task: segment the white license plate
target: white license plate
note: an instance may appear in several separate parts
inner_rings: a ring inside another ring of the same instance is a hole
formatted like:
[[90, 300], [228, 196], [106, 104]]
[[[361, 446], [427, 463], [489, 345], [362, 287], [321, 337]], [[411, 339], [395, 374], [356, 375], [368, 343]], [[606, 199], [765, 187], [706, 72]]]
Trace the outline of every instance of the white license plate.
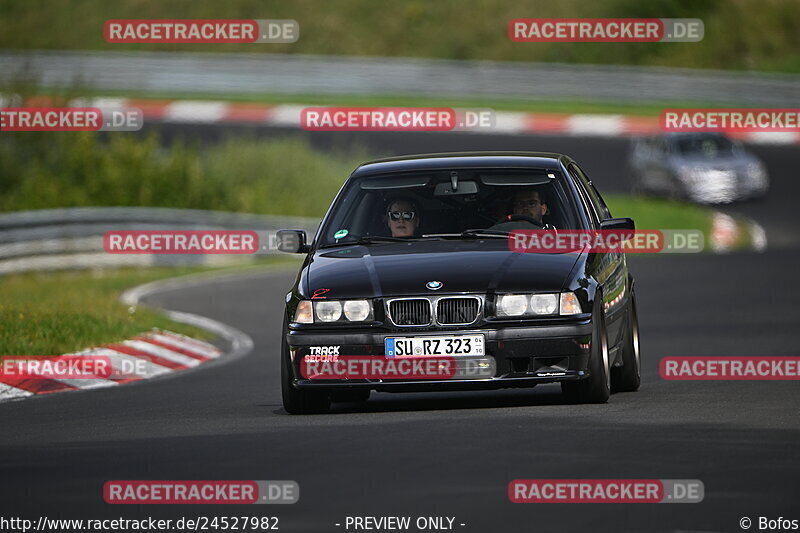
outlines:
[[467, 335], [457, 336], [409, 337], [403, 338], [385, 338], [385, 357], [394, 357], [409, 356], [413, 357], [428, 356], [485, 356], [484, 335]]

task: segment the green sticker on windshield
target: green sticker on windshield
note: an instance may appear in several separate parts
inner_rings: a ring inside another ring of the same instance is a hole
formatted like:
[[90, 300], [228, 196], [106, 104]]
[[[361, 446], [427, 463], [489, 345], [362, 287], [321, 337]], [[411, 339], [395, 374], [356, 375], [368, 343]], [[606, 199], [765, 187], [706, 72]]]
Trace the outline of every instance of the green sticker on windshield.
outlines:
[[347, 229], [341, 229], [334, 234], [334, 238], [337, 239], [341, 239], [347, 236], [349, 232]]

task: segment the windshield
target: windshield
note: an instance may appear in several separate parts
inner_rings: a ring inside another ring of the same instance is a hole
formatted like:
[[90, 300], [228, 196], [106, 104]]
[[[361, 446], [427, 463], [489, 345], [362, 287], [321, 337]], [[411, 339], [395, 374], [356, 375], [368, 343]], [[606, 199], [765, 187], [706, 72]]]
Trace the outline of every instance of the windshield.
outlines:
[[560, 171], [532, 169], [513, 170], [499, 169], [418, 171], [365, 177], [352, 180], [341, 194], [320, 233], [319, 244], [323, 247], [357, 242], [462, 238], [466, 237], [465, 232], [486, 236], [492, 235], [501, 237], [516, 229], [580, 229], [574, 204], [566, 193]]
[[680, 154], [690, 156], [698, 156], [710, 159], [714, 159], [722, 157], [728, 157], [734, 154], [736, 146], [733, 142], [725, 137], [717, 135], [709, 135], [707, 136], [697, 136], [681, 137], [676, 140], [677, 149]]

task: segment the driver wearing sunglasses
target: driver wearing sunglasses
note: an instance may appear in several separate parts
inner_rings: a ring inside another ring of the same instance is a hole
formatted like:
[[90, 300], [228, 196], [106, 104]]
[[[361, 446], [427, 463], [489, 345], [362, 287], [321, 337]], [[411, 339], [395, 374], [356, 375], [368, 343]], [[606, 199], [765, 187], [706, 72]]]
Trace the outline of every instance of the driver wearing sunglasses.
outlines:
[[415, 203], [409, 199], [403, 198], [399, 198], [391, 201], [387, 208], [386, 217], [387, 225], [391, 232], [392, 237], [409, 238], [414, 236], [419, 225], [419, 217]]

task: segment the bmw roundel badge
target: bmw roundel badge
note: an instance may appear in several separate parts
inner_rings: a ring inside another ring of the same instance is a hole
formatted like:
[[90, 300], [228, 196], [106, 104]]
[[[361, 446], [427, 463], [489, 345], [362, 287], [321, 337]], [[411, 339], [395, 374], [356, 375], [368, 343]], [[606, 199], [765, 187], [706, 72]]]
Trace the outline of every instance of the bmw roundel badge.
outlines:
[[427, 282], [426, 287], [431, 290], [437, 290], [443, 287], [443, 282], [434, 280], [432, 281]]

